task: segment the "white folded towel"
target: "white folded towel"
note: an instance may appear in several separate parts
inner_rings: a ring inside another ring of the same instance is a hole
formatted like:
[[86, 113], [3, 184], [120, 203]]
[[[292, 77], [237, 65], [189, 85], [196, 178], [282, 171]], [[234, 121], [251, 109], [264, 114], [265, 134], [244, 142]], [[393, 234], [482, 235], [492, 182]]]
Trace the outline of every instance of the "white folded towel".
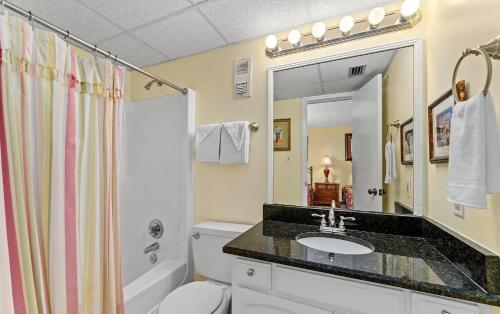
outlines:
[[234, 122], [222, 123], [221, 140], [220, 163], [226, 164], [243, 163], [248, 163], [249, 157], [249, 146], [250, 142], [249, 125], [249, 121], [238, 121]]
[[392, 141], [388, 141], [385, 146], [385, 158], [386, 164], [385, 179], [385, 183], [389, 183], [393, 180], [397, 178], [396, 167], [396, 162], [395, 147]]
[[492, 97], [489, 93], [485, 96], [482, 92], [468, 100], [457, 103], [454, 107], [451, 121], [448, 175], [448, 201], [454, 203], [477, 208], [487, 208], [487, 193], [495, 193], [500, 192], [500, 147], [496, 122], [496, 115]]
[[221, 124], [205, 124], [197, 127], [196, 132], [195, 140], [196, 158], [197, 161], [205, 163], [219, 163], [220, 152]]

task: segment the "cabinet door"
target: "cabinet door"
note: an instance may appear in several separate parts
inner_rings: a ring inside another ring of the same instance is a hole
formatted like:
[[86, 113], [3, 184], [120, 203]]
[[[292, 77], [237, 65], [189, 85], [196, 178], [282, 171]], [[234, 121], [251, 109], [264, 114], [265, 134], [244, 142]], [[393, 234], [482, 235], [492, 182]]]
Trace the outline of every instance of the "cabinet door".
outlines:
[[316, 308], [296, 302], [283, 299], [269, 294], [265, 294], [242, 288], [238, 288], [233, 291], [233, 314], [333, 314], [333, 312], [322, 309]]
[[417, 293], [412, 293], [412, 314], [479, 314], [479, 309], [477, 305], [448, 299], [444, 298], [425, 295]]

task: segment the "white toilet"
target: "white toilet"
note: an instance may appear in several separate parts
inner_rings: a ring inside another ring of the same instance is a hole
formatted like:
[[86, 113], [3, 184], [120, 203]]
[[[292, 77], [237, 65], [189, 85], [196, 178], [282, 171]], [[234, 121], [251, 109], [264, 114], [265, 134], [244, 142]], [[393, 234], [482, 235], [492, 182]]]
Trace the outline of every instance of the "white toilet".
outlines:
[[158, 314], [225, 314], [229, 312], [231, 297], [231, 271], [232, 267], [231, 262], [234, 257], [223, 253], [222, 249], [225, 244], [252, 227], [251, 225], [236, 224], [212, 221], [206, 221], [192, 226], [194, 266], [197, 273], [207, 278], [207, 281], [198, 281], [190, 283], [178, 288], [168, 295], [160, 304]]

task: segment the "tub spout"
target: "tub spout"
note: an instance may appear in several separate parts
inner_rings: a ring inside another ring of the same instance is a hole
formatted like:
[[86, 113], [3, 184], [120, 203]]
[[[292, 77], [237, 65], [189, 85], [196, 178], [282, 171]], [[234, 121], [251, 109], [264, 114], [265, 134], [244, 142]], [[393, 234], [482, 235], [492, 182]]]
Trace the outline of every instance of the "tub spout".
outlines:
[[154, 242], [154, 243], [150, 245], [144, 249], [144, 254], [148, 254], [150, 252], [155, 251], [159, 249], [159, 244], [158, 242]]

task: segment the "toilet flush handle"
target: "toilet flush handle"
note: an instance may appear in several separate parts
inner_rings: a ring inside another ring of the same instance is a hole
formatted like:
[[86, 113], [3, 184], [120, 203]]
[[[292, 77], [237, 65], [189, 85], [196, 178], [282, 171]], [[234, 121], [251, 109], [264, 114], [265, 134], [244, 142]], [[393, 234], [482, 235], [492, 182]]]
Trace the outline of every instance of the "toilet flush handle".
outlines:
[[247, 275], [250, 277], [254, 275], [254, 269], [251, 268], [247, 270]]
[[197, 233], [193, 233], [192, 236], [194, 239], [199, 239], [200, 238], [200, 234], [196, 232]]

